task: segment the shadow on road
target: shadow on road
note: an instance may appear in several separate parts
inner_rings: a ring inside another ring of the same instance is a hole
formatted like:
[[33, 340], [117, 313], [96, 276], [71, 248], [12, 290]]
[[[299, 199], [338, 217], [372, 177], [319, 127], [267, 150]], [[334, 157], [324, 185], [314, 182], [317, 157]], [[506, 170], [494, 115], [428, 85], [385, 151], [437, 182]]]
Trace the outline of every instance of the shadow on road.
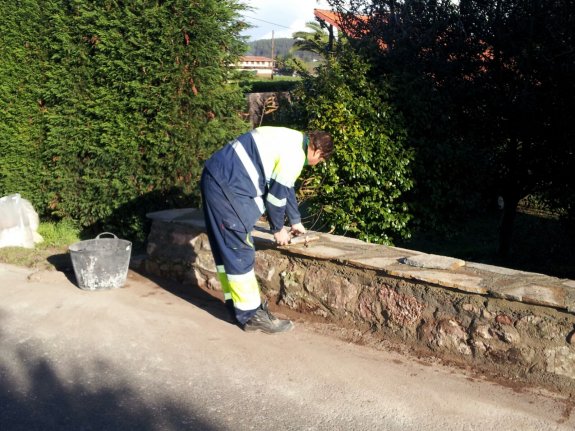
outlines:
[[[131, 271], [153, 282], [163, 289], [198, 307], [203, 309], [217, 318], [232, 323], [223, 303], [223, 299], [214, 291], [212, 295], [201, 288], [196, 284], [183, 284], [157, 276], [155, 276], [137, 268], [131, 268]], [[68, 254], [58, 254], [47, 257], [47, 260], [56, 270], [64, 274], [71, 283], [78, 287], [71, 260]]]
[[150, 394], [151, 391], [133, 387], [122, 372], [105, 361], [95, 359], [58, 371], [42, 353], [42, 349], [33, 341], [19, 342], [8, 338], [0, 332], [0, 343], [2, 347], [0, 354], [0, 429], [7, 431], [106, 430], [135, 430], [142, 431], [166, 429], [215, 431], [215, 427], [201, 420], [201, 413], [177, 400]]
[[55, 254], [48, 257], [47, 260], [54, 268], [56, 270], [63, 273], [72, 284], [78, 286], [74, 272], [73, 265], [69, 253], [61, 253], [59, 254]]
[[209, 292], [201, 288], [196, 283], [184, 284], [145, 272], [145, 271], [137, 269], [130, 269], [136, 274], [151, 281], [161, 288], [197, 307], [202, 309], [216, 318], [233, 324], [223, 302], [223, 298], [221, 292], [217, 291]]

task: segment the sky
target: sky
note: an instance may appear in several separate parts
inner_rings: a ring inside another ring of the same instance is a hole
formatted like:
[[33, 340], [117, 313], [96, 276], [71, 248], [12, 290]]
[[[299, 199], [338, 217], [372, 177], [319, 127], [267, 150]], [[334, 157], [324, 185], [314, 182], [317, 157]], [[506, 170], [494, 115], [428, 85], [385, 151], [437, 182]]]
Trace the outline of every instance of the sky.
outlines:
[[315, 21], [313, 8], [326, 9], [330, 8], [325, 0], [315, 1], [317, 0], [243, 0], [244, 3], [253, 8], [253, 10], [244, 13], [244, 17], [249, 24], [255, 26], [241, 34], [248, 36], [250, 40], [271, 39], [273, 30], [275, 38], [280, 38], [291, 37], [294, 32], [303, 30], [306, 31], [305, 22]]

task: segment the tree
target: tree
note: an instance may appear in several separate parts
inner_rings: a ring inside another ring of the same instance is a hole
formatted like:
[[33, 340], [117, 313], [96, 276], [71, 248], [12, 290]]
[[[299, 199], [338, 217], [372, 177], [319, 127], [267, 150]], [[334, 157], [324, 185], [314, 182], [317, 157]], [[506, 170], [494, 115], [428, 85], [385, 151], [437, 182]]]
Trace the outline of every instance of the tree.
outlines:
[[[248, 127], [238, 116], [245, 102], [239, 87], [230, 83], [234, 73], [232, 66], [245, 51], [246, 45], [240, 33], [244, 27], [239, 13], [246, 7], [234, 0], [218, 1], [149, 0], [88, 2], [76, 0], [49, 0], [36, 3], [40, 31], [28, 31], [29, 46], [38, 51], [29, 67], [31, 71], [41, 67], [41, 78], [35, 83], [36, 115], [41, 114], [42, 127], [35, 130], [34, 142], [39, 142], [34, 155], [43, 168], [36, 199], [44, 216], [73, 219], [84, 227], [103, 228], [144, 237], [145, 212], [155, 209], [199, 203], [198, 182], [204, 160], [223, 143]], [[7, 138], [11, 149], [20, 147], [22, 136], [14, 133]], [[18, 93], [12, 93], [9, 103], [18, 104]], [[14, 24], [3, 20], [2, 27]], [[22, 20], [14, 13], [7, 16], [17, 19]], [[23, 49], [14, 44], [9, 49]], [[2, 59], [9, 62], [9, 55]]]
[[293, 75], [296, 71], [301, 62], [292, 55], [288, 54], [284, 56], [278, 55], [275, 60], [277, 72], [280, 75]]
[[44, 31], [41, 6], [36, 0], [20, 1], [18, 8], [9, 2], [0, 2], [0, 11], [2, 18], [0, 25], [0, 97], [0, 197], [8, 194], [19, 193], [32, 202], [35, 207], [41, 207], [44, 202], [42, 195], [41, 180], [43, 168], [41, 161], [38, 157], [44, 138], [44, 120], [42, 114], [44, 110], [39, 89], [44, 81], [42, 67], [43, 53], [37, 36]]
[[329, 35], [318, 22], [312, 21], [306, 23], [306, 27], [311, 31], [299, 31], [292, 34], [292, 36], [295, 41], [291, 49], [291, 52], [298, 51], [306, 51], [316, 53], [325, 56], [329, 49]]
[[484, 69], [477, 77], [478, 107], [472, 113], [472, 120], [483, 125], [490, 124], [490, 132], [481, 134], [493, 152], [498, 171], [499, 190], [505, 201], [505, 211], [501, 230], [500, 251], [504, 256], [510, 251], [514, 217], [519, 200], [530, 195], [539, 196], [557, 209], [568, 209], [569, 196], [575, 185], [571, 172], [575, 166], [572, 143], [575, 136], [575, 128], [568, 113], [575, 109], [575, 83], [572, 78], [575, 68], [575, 1], [553, 1], [544, 3], [507, 0], [495, 2], [462, 1], [460, 6], [463, 23], [486, 48], [488, 53]]
[[[510, 251], [513, 222], [519, 200], [528, 195], [537, 195], [554, 205], [566, 207], [573, 188], [573, 176], [567, 177], [567, 172], [573, 169], [573, 123], [567, 116], [575, 107], [573, 72], [575, 59], [575, 9], [573, 1], [529, 2], [517, 0], [463, 0], [459, 2], [407, 0], [403, 1], [355, 1], [351, 13], [360, 13], [369, 17], [367, 21], [348, 20], [346, 24], [355, 26], [353, 34], [362, 36], [357, 42], [362, 52], [370, 58], [377, 73], [392, 79], [392, 101], [406, 118], [410, 145], [416, 150], [415, 177], [418, 192], [413, 196], [422, 203], [417, 217], [426, 217], [425, 208], [438, 215], [452, 213], [464, 218], [471, 210], [480, 209], [485, 196], [501, 194], [506, 202], [500, 234], [500, 252], [504, 257]], [[344, 2], [335, 0], [330, 4], [341, 7]]]
[[316, 76], [306, 75], [301, 86], [295, 93], [296, 109], [302, 116], [299, 121], [309, 130], [326, 130], [332, 134], [336, 147], [333, 158], [315, 174], [304, 178], [301, 192], [308, 210], [317, 221], [309, 223], [316, 229], [328, 229], [339, 234], [350, 235], [369, 242], [392, 244], [396, 238], [409, 236], [408, 223], [411, 217], [407, 206], [402, 199], [404, 193], [411, 188], [410, 171], [411, 153], [405, 149], [402, 123], [389, 104], [386, 91], [373, 85], [368, 78], [369, 65], [363, 61], [350, 49], [344, 49], [337, 56], [329, 58], [326, 64], [318, 67]]

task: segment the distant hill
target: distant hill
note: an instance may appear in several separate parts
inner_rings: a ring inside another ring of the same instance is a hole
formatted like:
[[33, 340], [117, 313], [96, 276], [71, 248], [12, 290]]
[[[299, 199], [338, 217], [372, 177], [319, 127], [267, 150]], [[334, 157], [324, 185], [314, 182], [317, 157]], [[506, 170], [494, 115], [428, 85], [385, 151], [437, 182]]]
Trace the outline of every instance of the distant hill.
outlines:
[[[262, 40], [253, 41], [248, 43], [249, 47], [248, 55], [271, 57], [272, 53], [271, 54], [272, 40], [270, 39], [260, 39]], [[277, 57], [278, 55], [285, 57], [289, 52], [294, 43], [294, 39], [290, 38], [276, 38], [274, 41], [274, 56]], [[318, 54], [305, 51], [297, 51], [293, 55], [305, 62], [310, 62], [314, 60], [319, 60], [322, 58]]]

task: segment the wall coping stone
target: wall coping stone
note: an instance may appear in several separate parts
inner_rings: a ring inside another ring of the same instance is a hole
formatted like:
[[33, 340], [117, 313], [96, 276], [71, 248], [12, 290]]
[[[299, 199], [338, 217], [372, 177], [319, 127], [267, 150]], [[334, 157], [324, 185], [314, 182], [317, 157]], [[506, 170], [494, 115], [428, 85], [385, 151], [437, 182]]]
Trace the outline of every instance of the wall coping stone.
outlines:
[[[506, 300], [554, 308], [575, 314], [575, 280], [561, 279], [545, 275], [489, 265], [464, 261], [448, 257], [429, 254], [401, 248], [367, 243], [356, 239], [324, 233], [307, 231], [320, 239], [316, 241], [276, 247], [273, 235], [268, 229], [268, 224], [259, 221], [252, 235], [259, 248], [272, 248], [286, 254], [332, 261], [355, 267], [378, 271], [396, 277], [429, 283], [448, 289], [494, 297]], [[185, 208], [154, 212], [147, 215], [151, 220], [186, 225], [205, 231], [205, 225], [202, 210], [195, 208]]]

